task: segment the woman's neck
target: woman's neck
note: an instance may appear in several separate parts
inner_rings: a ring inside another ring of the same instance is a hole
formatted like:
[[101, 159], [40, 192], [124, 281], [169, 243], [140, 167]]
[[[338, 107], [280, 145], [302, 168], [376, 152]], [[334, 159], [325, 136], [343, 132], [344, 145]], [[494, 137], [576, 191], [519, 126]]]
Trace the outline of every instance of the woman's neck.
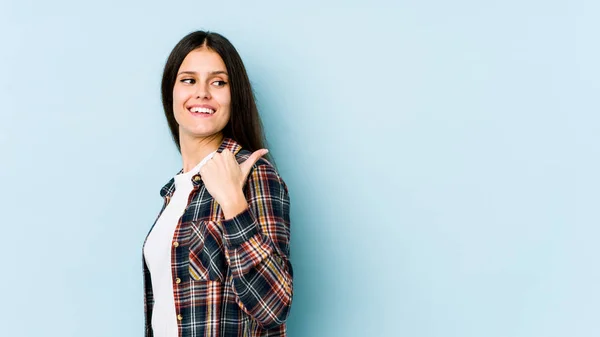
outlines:
[[219, 148], [224, 138], [221, 132], [207, 137], [199, 138], [190, 137], [184, 133], [180, 132], [180, 145], [183, 164], [183, 174], [189, 171], [193, 168], [203, 159], [208, 155]]

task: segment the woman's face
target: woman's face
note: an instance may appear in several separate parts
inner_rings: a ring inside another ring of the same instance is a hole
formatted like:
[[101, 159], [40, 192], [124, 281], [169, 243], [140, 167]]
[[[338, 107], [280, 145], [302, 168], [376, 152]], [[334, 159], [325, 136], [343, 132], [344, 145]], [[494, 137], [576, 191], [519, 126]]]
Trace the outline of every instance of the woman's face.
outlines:
[[173, 90], [173, 106], [174, 116], [179, 126], [180, 137], [188, 137], [195, 138], [212, 136], [222, 131], [230, 117], [230, 106], [231, 98], [229, 80], [225, 65], [221, 57], [215, 51], [202, 47], [191, 52], [186, 56], [179, 69]]

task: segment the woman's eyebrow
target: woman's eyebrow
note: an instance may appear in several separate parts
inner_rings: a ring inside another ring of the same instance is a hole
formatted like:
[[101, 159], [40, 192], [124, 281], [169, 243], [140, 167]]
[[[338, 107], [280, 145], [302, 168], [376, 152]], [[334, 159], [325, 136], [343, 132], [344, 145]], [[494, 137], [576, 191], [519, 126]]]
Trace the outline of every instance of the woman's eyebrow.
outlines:
[[[222, 70], [217, 70], [219, 71], [213, 71], [208, 74], [213, 75], [223, 74], [227, 76], [228, 76], [227, 72]], [[195, 75], [198, 73], [194, 71], [181, 71], [177, 76], [184, 74]]]

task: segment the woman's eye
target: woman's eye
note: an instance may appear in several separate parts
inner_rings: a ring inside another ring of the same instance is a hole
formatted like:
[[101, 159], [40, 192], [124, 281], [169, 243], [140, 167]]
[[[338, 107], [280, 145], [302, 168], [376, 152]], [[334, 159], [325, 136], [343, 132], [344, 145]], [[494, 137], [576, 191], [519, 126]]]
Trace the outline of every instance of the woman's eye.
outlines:
[[193, 79], [182, 79], [181, 81], [182, 83], [193, 84], [195, 83], [195, 80]]
[[217, 84], [215, 85], [220, 87], [226, 85], [224, 84], [228, 84], [224, 81], [216, 81], [214, 82], [213, 83]]

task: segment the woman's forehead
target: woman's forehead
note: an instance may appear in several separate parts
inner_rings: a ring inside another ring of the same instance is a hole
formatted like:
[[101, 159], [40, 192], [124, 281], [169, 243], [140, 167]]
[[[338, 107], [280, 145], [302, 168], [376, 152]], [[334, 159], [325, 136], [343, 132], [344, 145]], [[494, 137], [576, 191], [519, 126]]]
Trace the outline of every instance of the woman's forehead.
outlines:
[[186, 72], [191, 72], [207, 74], [226, 73], [226, 67], [223, 60], [218, 53], [209, 49], [201, 48], [203, 49], [197, 49], [189, 53], [184, 59], [179, 69], [179, 73]]

